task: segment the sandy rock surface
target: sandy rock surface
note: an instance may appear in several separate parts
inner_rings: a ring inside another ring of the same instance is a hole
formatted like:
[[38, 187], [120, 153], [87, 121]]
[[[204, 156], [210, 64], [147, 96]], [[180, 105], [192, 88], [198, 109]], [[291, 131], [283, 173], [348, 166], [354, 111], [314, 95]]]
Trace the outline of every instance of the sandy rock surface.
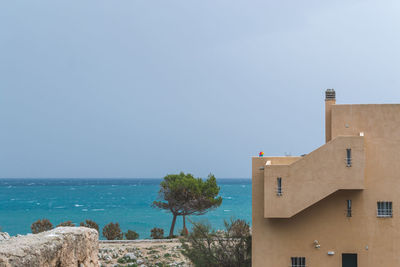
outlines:
[[181, 245], [179, 241], [171, 242], [155, 242], [143, 240], [143, 241], [132, 243], [125, 242], [105, 243], [99, 243], [99, 261], [101, 267], [165, 267], [174, 266], [187, 267], [191, 266], [190, 261], [181, 254]]
[[2, 241], [10, 239], [10, 235], [8, 233], [4, 232], [0, 232], [0, 241]]
[[60, 227], [49, 231], [37, 234], [33, 234], [9, 238], [0, 242], [0, 267], [67, 267], [71, 266], [78, 267], [98, 267], [98, 231], [83, 227]]

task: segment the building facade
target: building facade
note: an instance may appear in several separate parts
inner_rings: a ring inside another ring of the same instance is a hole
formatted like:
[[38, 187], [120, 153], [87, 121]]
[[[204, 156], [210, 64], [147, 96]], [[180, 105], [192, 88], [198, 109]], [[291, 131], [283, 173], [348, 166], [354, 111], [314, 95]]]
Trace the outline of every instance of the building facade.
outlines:
[[400, 104], [374, 104], [340, 105], [336, 104], [334, 89], [327, 89], [325, 97], [325, 121], [326, 143], [309, 154], [298, 157], [253, 157], [252, 162], [252, 187], [253, 207], [252, 212], [253, 250], [252, 258], [254, 267], [393, 267], [400, 266]]

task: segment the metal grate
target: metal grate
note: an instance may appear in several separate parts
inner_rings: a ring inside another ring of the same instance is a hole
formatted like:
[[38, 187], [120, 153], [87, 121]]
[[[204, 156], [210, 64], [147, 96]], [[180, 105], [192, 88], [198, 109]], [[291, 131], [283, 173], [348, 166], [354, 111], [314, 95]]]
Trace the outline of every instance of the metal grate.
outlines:
[[352, 202], [351, 200], [347, 200], [347, 217], [352, 217]]
[[377, 217], [386, 218], [388, 218], [393, 217], [392, 202], [383, 201], [379, 201], [378, 203], [377, 201]]
[[282, 179], [283, 178], [279, 177], [277, 179], [277, 192], [276, 190], [277, 196], [282, 196]]
[[335, 100], [336, 98], [336, 94], [334, 89], [327, 89], [325, 92], [326, 100], [333, 100], [331, 99]]
[[351, 149], [349, 148], [347, 149], [346, 150], [346, 156], [347, 154], [346, 161], [346, 165], [347, 167], [351, 167], [352, 166], [352, 162]]
[[306, 267], [306, 261], [305, 257], [291, 257], [291, 267]]

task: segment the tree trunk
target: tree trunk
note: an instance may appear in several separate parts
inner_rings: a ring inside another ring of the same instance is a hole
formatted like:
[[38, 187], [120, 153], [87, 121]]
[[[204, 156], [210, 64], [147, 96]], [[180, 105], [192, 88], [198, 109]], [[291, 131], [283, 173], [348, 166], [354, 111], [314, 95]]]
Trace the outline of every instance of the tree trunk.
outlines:
[[186, 227], [186, 218], [184, 214], [183, 217], [183, 231], [185, 236], [189, 235], [188, 234], [188, 231]]
[[173, 214], [173, 218], [170, 230], [169, 237], [172, 238], [173, 236], [174, 229], [176, 221], [177, 215], [175, 214]]

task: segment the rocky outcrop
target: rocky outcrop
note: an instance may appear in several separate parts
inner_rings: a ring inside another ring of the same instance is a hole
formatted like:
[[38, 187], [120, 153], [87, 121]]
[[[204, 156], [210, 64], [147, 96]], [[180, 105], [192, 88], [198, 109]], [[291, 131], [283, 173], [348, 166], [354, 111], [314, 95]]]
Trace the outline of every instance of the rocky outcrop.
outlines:
[[4, 232], [0, 232], [0, 241], [2, 241], [10, 239], [10, 235], [8, 233]]
[[99, 261], [102, 267], [129, 266], [145, 267], [162, 266], [187, 267], [193, 266], [190, 261], [181, 253], [182, 249], [182, 244], [176, 239], [174, 243], [169, 240], [160, 240], [156, 243], [151, 240], [134, 240], [134, 242], [128, 241], [111, 242], [103, 240], [101, 240], [99, 246], [100, 246], [99, 253]]
[[99, 267], [97, 255], [98, 251], [98, 231], [83, 227], [60, 227], [49, 231], [37, 234], [15, 237], [0, 242], [0, 267], [71, 267]]

